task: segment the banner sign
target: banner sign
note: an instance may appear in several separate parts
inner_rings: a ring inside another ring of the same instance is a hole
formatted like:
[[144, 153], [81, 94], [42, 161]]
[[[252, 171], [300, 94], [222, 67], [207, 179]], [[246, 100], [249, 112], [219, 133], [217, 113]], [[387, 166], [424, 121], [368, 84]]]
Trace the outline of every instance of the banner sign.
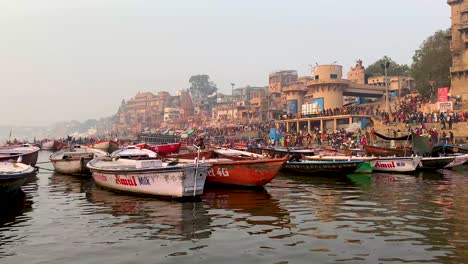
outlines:
[[437, 102], [437, 107], [439, 111], [443, 112], [452, 111], [453, 109], [453, 105], [451, 101], [447, 101], [445, 102]]
[[286, 106], [287, 104], [287, 113], [289, 114], [296, 115], [298, 111], [298, 104], [297, 100], [288, 100]]
[[449, 89], [448, 87], [444, 87], [442, 88], [438, 88], [438, 102], [447, 102], [448, 100], [448, 93]]

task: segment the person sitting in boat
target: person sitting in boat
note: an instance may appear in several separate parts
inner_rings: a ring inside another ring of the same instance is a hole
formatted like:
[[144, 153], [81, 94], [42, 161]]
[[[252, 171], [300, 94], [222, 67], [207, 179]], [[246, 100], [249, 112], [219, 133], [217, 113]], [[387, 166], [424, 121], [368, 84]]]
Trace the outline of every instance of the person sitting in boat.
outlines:
[[196, 140], [195, 145], [201, 149], [205, 149], [205, 145], [203, 137], [200, 137]]

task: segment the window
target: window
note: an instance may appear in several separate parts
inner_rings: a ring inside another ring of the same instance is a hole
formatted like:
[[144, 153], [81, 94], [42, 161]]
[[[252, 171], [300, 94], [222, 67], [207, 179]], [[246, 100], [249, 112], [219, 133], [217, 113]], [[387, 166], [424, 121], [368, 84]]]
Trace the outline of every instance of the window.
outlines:
[[330, 78], [333, 79], [337, 79], [338, 75], [337, 77], [337, 74], [330, 74]]

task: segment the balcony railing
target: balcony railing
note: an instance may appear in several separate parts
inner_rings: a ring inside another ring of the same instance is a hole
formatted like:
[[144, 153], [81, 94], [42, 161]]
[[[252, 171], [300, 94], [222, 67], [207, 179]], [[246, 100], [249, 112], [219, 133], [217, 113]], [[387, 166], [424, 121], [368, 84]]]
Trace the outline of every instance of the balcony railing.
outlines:
[[447, 0], [447, 4], [451, 5], [454, 4], [461, 2], [461, 0]]
[[456, 66], [450, 67], [450, 71], [453, 73], [460, 72], [468, 72], [468, 65], [459, 65], [461, 66]]

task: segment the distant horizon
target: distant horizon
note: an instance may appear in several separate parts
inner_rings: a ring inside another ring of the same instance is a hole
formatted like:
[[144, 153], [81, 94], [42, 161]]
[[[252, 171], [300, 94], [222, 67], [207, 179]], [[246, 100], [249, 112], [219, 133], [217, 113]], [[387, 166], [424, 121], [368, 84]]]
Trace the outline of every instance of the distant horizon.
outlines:
[[400, 64], [410, 64], [415, 51], [433, 32], [450, 28], [450, 8], [445, 1], [425, 0], [379, 2], [370, 0], [343, 1], [339, 3], [322, 0], [312, 2], [303, 0], [214, 1], [210, 0], [190, 1], [125, 1], [85, 0], [77, 2], [66, 2], [58, 0], [28, 1], [0, 1], [0, 8], [4, 11], [0, 20], [5, 27], [2, 35], [6, 41], [0, 42], [1, 69], [0, 85], [4, 90], [0, 110], [4, 115], [0, 122], [4, 126], [49, 126], [54, 123], [75, 120], [80, 122], [115, 115], [122, 100], [127, 100], [139, 92], [169, 91], [173, 96], [177, 90], [189, 88], [189, 76], [206, 73], [222, 93], [230, 93], [230, 83], [235, 83], [235, 88], [247, 86], [268, 86], [268, 74], [281, 70], [297, 70], [300, 77], [310, 73], [310, 65], [337, 63], [347, 72], [358, 58], [366, 66], [387, 55]]

